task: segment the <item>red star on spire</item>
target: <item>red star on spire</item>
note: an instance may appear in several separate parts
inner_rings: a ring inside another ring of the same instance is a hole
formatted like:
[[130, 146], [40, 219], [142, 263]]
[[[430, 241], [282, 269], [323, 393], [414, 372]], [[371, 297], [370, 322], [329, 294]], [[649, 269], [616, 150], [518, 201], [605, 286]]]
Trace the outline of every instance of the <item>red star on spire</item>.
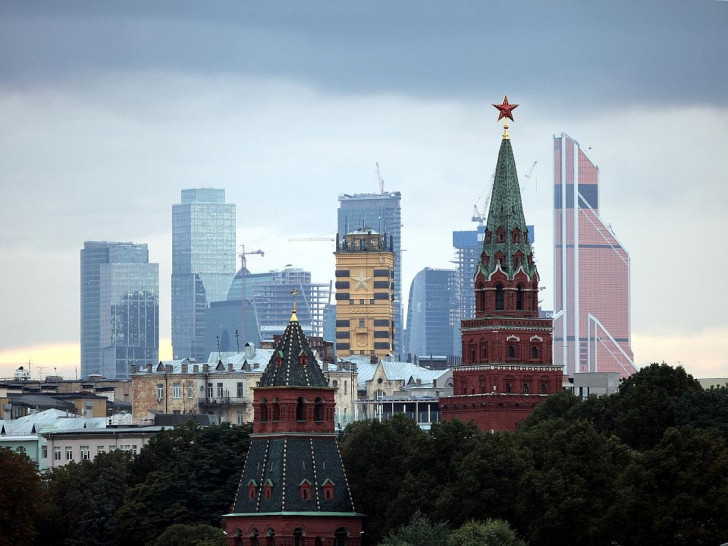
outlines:
[[493, 103], [493, 106], [499, 110], [499, 115], [497, 121], [499, 121], [504, 118], [508, 118], [514, 121], [512, 114], [512, 110], [514, 110], [519, 104], [509, 104], [508, 100], [507, 95], [504, 95], [503, 103], [499, 105]]

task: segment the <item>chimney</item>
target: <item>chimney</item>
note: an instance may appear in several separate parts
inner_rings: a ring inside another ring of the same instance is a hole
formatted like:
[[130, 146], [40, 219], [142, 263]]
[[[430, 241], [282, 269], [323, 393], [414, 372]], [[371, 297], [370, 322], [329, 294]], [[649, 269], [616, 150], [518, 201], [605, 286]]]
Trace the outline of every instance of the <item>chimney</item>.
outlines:
[[147, 373], [152, 373], [152, 366], [151, 364], [147, 364]]
[[131, 367], [131, 373], [132, 375], [137, 373], [137, 366], [134, 364], [132, 364]]
[[93, 402], [88, 400], [84, 402], [84, 407], [83, 416], [89, 418], [93, 417]]
[[245, 358], [248, 359], [252, 359], [255, 355], [256, 349], [254, 344], [249, 342], [245, 344], [244, 350]]
[[232, 362], [229, 362], [228, 365], [228, 372], [233, 372], [233, 366]]

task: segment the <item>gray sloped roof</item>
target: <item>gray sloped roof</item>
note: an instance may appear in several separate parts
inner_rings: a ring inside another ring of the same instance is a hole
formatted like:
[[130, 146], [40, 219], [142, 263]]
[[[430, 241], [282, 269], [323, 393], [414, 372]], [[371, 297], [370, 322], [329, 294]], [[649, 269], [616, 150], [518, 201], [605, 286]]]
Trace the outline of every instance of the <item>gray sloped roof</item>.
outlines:
[[259, 387], [287, 386], [294, 387], [328, 387], [328, 383], [318, 362], [301, 328], [294, 310], [290, 321], [280, 340], [277, 344], [259, 383]]
[[[233, 508], [235, 514], [296, 512], [343, 513], [355, 513], [354, 507], [335, 437], [313, 437], [253, 438]], [[327, 479], [334, 484], [334, 495], [332, 499], [325, 499], [322, 488]], [[311, 497], [307, 499], [302, 498], [300, 486], [305, 480], [311, 484]], [[249, 498], [248, 486], [252, 480], [258, 489], [254, 498]], [[272, 485], [272, 498], [265, 498], [265, 483]]]

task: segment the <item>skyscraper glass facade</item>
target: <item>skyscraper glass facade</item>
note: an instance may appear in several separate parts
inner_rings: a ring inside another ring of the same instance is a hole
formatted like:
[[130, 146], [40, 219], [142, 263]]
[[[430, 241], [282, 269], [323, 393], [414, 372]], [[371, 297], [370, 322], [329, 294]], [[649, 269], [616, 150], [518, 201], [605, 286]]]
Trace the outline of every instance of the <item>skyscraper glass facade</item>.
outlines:
[[404, 352], [404, 347], [402, 301], [402, 275], [401, 224], [401, 192], [383, 192], [378, 194], [369, 193], [355, 194], [342, 194], [338, 197], [339, 203], [337, 229], [339, 236], [342, 240], [349, 233], [359, 229], [370, 228], [388, 237], [392, 237], [392, 246], [395, 257], [394, 270], [394, 332], [395, 356], [400, 357]]
[[457, 293], [457, 276], [455, 270], [425, 268], [416, 274], [412, 282], [409, 294], [407, 317], [408, 354], [413, 357], [440, 356], [455, 356], [457, 347], [460, 347], [459, 324]]
[[158, 363], [159, 357], [159, 276], [158, 264], [149, 264], [147, 244], [108, 242], [86, 242], [81, 252], [81, 374], [84, 378], [92, 374], [101, 374], [110, 379], [120, 379], [129, 378], [132, 364], [139, 366]]
[[236, 269], [235, 205], [225, 203], [225, 189], [202, 188], [182, 190], [180, 204], [173, 205], [172, 315], [172, 341], [174, 358], [192, 357], [199, 361], [206, 361], [205, 330], [205, 314], [210, 302], [225, 300]]
[[586, 155], [575, 140], [563, 133], [554, 138], [554, 363], [564, 365], [566, 374], [573, 378], [574, 373], [589, 372], [617, 372], [626, 377], [636, 371], [631, 345], [630, 302], [630, 256], [609, 227], [599, 218], [599, 170]]

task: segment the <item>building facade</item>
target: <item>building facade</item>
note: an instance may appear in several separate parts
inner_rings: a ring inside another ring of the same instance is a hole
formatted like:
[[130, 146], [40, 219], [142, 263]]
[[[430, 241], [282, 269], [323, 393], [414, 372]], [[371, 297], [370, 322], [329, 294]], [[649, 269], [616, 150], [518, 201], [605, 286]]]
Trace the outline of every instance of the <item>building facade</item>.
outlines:
[[395, 274], [395, 259], [391, 238], [369, 229], [367, 230], [356, 230], [348, 234], [341, 240], [337, 239], [335, 281], [336, 293], [336, 350], [340, 358], [350, 355], [368, 355], [372, 357], [384, 357], [393, 352], [395, 344], [394, 278]]
[[404, 352], [404, 324], [402, 306], [402, 258], [401, 235], [401, 192], [384, 192], [380, 193], [342, 194], [338, 197], [339, 202], [337, 232], [342, 238], [348, 233], [358, 229], [371, 229], [391, 236], [394, 255], [394, 341], [395, 345], [392, 352], [399, 357]]
[[81, 374], [84, 378], [98, 374], [110, 379], [124, 379], [129, 377], [132, 364], [139, 366], [158, 362], [159, 354], [159, 265], [148, 261], [148, 249], [146, 244], [86, 241], [81, 252]]
[[254, 393], [255, 416], [250, 447], [231, 513], [222, 516], [228, 546], [250, 546], [262, 544], [361, 546], [362, 517], [355, 510], [336, 440], [335, 425], [335, 389], [330, 387], [300, 327], [294, 309], [288, 326], [279, 341]]
[[[440, 403], [443, 419], [459, 418], [464, 421], [475, 421], [481, 430], [515, 430], [518, 423], [549, 395], [561, 389], [563, 381], [562, 367], [552, 364], [552, 319], [538, 317], [539, 276], [533, 256], [529, 231], [524, 215], [514, 157], [506, 125], [498, 156], [481, 257], [474, 279], [475, 305], [475, 318], [462, 320], [462, 365], [453, 371], [454, 396], [441, 398]], [[502, 107], [508, 106], [506, 99]]]
[[441, 356], [452, 357], [461, 352], [459, 340], [459, 321], [456, 272], [453, 270], [425, 268], [416, 274], [410, 287], [407, 315], [407, 328], [406, 333], [408, 358]]
[[194, 358], [200, 362], [206, 357], [205, 333], [205, 312], [211, 302], [225, 300], [236, 270], [235, 204], [225, 203], [225, 189], [202, 188], [181, 190], [181, 203], [172, 206], [173, 227], [172, 286], [172, 345], [175, 358]]
[[630, 255], [613, 233], [610, 225], [605, 225], [599, 215], [599, 169], [587, 156], [574, 139], [563, 133], [554, 137], [554, 344], [554, 361], [565, 366], [566, 373], [571, 377], [578, 373], [601, 372], [618, 372], [623, 378], [636, 371], [631, 344], [630, 293]]

